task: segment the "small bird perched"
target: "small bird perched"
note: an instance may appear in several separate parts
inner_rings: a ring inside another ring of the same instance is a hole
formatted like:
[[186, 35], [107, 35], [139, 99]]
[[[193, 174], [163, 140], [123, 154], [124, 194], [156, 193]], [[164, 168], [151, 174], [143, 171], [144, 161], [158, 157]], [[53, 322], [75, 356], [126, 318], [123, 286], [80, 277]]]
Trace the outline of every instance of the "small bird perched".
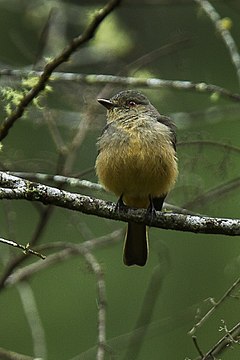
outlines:
[[[117, 94], [110, 99], [98, 99], [98, 102], [107, 108], [107, 123], [97, 143], [99, 152], [96, 161], [96, 172], [100, 182], [106, 189], [112, 192], [119, 198], [117, 208], [125, 206], [136, 208], [146, 208], [152, 214], [157, 210], [162, 210], [164, 199], [175, 183], [178, 173], [176, 153], [176, 142], [175, 127], [169, 117], [160, 114], [143, 94], [134, 90], [126, 90]], [[125, 241], [123, 261], [127, 266], [134, 265], [144, 266], [148, 256], [148, 240], [145, 224], [129, 222]]]

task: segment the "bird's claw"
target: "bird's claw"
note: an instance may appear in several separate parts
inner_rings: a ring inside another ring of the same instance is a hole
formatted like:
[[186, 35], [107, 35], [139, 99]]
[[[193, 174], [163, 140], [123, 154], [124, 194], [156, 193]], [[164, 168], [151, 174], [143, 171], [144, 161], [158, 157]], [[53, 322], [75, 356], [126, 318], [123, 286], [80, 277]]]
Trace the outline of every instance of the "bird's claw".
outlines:
[[126, 209], [128, 207], [124, 204], [123, 199], [123, 195], [121, 195], [116, 204], [115, 208], [115, 212], [119, 213], [120, 212]]

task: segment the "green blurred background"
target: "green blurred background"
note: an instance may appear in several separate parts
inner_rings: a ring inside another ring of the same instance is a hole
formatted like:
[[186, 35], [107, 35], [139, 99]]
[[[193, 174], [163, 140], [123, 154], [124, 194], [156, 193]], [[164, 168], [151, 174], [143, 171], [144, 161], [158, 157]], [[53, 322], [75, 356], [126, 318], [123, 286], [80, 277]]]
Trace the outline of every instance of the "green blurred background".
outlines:
[[[150, 258], [145, 268], [126, 268], [122, 262], [122, 241], [93, 252], [105, 273], [107, 297], [107, 337], [109, 348], [105, 359], [162, 359], [166, 360], [195, 359], [198, 354], [188, 333], [195, 322], [197, 313], [203, 315], [210, 306], [209, 297], [219, 299], [239, 275], [239, 238], [214, 235], [205, 235], [150, 229]], [[59, 71], [89, 74], [107, 74], [207, 82], [227, 88], [233, 92], [239, 92], [238, 79], [228, 51], [210, 20], [193, 1], [137, 1], [125, 1], [101, 25], [95, 38], [73, 55], [68, 63], [61, 65]], [[238, 217], [240, 196], [238, 185], [202, 200], [197, 196], [239, 178], [239, 104], [217, 96], [180, 90], [138, 88], [148, 96], [161, 113], [171, 115], [177, 125], [179, 166], [180, 174], [176, 187], [167, 199], [169, 203], [206, 215], [224, 217]], [[61, 166], [61, 157], [51, 134], [51, 119], [67, 147], [81, 125], [83, 137], [72, 165], [66, 173], [70, 175], [81, 174], [90, 168], [82, 178], [97, 182], [93, 167], [96, 156], [96, 141], [105, 123], [105, 111], [96, 101], [98, 96], [111, 96], [125, 87], [111, 84], [105, 86], [65, 81], [51, 81], [52, 92], [40, 99], [40, 108], [31, 107], [25, 117], [18, 120], [5, 139], [0, 159], [2, 170], [38, 172], [56, 174]], [[29, 283], [33, 291], [45, 334], [47, 352], [44, 359], [96, 359], [97, 327], [97, 310], [96, 279], [82, 257], [74, 257], [34, 276]], [[44, 58], [53, 57], [75, 36], [82, 32], [102, 2], [90, 1], [5, 0], [0, 2], [0, 67], [27, 70], [42, 69]], [[59, 241], [78, 243], [107, 234], [115, 229], [124, 228], [125, 224], [55, 208], [40, 238], [40, 244]], [[34, 353], [32, 338], [20, 295], [21, 287], [2, 290], [0, 297], [0, 347], [30, 355]], [[31, 240], [39, 220], [39, 208], [28, 202], [20, 201], [2, 202], [0, 212], [1, 236], [26, 244]], [[225, 332], [219, 330], [223, 323], [230, 329], [240, 320], [239, 300], [232, 298], [227, 300], [197, 332], [198, 341], [203, 353], [211, 348]], [[231, 32], [238, 45], [240, 36], [240, 5], [238, 0], [212, 2], [222, 17], [229, 17], [233, 24]], [[150, 310], [153, 314], [137, 355], [139, 331], [135, 346], [128, 347], [141, 312], [146, 313]], [[2, 275], [9, 260], [19, 253], [0, 244]], [[21, 81], [13, 76], [1, 76], [1, 87], [21, 88]], [[90, 191], [65, 188], [100, 198], [116, 201], [113, 196]], [[239, 347], [235, 345], [221, 357], [230, 360], [239, 358]], [[203, 140], [237, 146], [238, 151], [228, 147], [200, 144]], [[2, 95], [1, 120], [6, 116], [4, 109], [6, 101]], [[152, 297], [145, 295], [154, 278]], [[186, 144], [193, 140], [198, 143]]]

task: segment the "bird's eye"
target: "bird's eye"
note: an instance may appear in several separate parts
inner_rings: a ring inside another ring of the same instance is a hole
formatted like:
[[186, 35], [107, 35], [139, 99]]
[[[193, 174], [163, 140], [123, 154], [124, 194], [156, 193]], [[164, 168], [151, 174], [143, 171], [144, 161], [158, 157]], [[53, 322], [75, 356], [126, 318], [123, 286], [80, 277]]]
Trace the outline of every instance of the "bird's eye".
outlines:
[[137, 105], [136, 104], [134, 101], [129, 101], [128, 104], [130, 106], [132, 107]]

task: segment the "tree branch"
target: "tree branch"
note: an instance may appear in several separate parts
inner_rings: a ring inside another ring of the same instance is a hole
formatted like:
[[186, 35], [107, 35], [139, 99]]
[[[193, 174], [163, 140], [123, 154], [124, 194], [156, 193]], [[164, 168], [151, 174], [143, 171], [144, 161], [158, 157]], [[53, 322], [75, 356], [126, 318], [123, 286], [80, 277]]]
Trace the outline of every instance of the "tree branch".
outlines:
[[216, 234], [235, 236], [240, 235], [240, 219], [217, 218], [185, 214], [166, 213], [158, 212], [154, 220], [148, 217], [145, 209], [137, 209], [127, 208], [126, 211], [116, 212], [114, 203], [109, 202], [84, 195], [69, 192], [52, 187], [32, 182], [16, 177], [0, 171], [0, 199], [11, 199], [20, 200], [37, 201], [47, 205], [53, 205], [71, 210], [79, 211], [86, 214], [102, 217], [114, 220], [119, 220], [127, 222], [132, 221], [145, 224], [153, 227], [197, 233]]
[[212, 314], [226, 299], [230, 297], [230, 296], [237, 287], [239, 287], [240, 283], [240, 278], [238, 278], [232, 285], [216, 303], [211, 297], [211, 302], [213, 305], [207, 313], [195, 324], [189, 332], [189, 335], [193, 335], [199, 327], [201, 327], [203, 324]]
[[96, 357], [97, 360], [104, 360], [106, 348], [106, 307], [107, 303], [106, 296], [106, 289], [103, 269], [102, 268], [96, 258], [91, 254], [87, 248], [85, 248], [85, 252], [84, 257], [93, 272], [96, 277], [97, 284], [98, 304], [98, 347]]
[[[208, 0], [195, 0], [195, 1], [207, 15], [211, 20], [226, 46], [229, 52], [231, 59], [232, 62], [235, 67], [237, 74], [239, 83], [240, 85], [240, 57], [237, 46], [228, 28], [229, 27], [231, 27], [231, 20], [228, 18], [222, 19], [215, 9]], [[224, 21], [225, 19], [225, 23], [224, 25]]]
[[[2, 281], [0, 288], [1, 291], [5, 286], [12, 286], [20, 282], [20, 281], [27, 280], [35, 274], [42, 270], [44, 270], [58, 263], [65, 261], [74, 256], [79, 255], [85, 257], [87, 253], [91, 250], [108, 246], [120, 240], [123, 234], [121, 230], [116, 230], [116, 231], [96, 239], [89, 240], [83, 243], [79, 244], [65, 243], [61, 244], [57, 244], [56, 248], [64, 248], [56, 253], [55, 253], [48, 256], [45, 261], [38, 261], [15, 271], [13, 274], [5, 278], [5, 281]], [[102, 285], [102, 279], [100, 284], [101, 290], [99, 287], [98, 289], [101, 293], [100, 299], [101, 297], [102, 307], [105, 300], [104, 293], [105, 288], [101, 287]], [[100, 269], [98, 275], [100, 280], [103, 273], [100, 274]], [[55, 244], [50, 244], [53, 245], [53, 249]], [[46, 245], [42, 247], [49, 246]]]
[[197, 343], [196, 337], [192, 337], [195, 345], [197, 349], [200, 354], [200, 357], [195, 358], [195, 360], [210, 360], [219, 359], [219, 355], [220, 355], [226, 350], [230, 348], [235, 344], [239, 345], [240, 331], [240, 322], [239, 322], [231, 329], [230, 330], [226, 329], [226, 326], [224, 326], [224, 331], [225, 329], [226, 333], [207, 353], [203, 354], [199, 347]]
[[[140, 78], [119, 76], [100, 74], [82, 74], [72, 73], [54, 72], [52, 74], [55, 80], [68, 81], [72, 81], [89, 85], [93, 85], [100, 84], [104, 85], [108, 84], [115, 85], [150, 88], [153, 89], [164, 88], [168, 88], [176, 90], [187, 91], [193, 91], [199, 93], [207, 93], [212, 94], [217, 93], [224, 97], [234, 101], [240, 101], [240, 94], [234, 93], [227, 89], [213, 84], [208, 84], [203, 82], [199, 83], [195, 83], [190, 81], [176, 80], [172, 80], [156, 78]], [[0, 69], [0, 75], [21, 77], [30, 75], [35, 76], [42, 76], [43, 73], [40, 71], [33, 71], [13, 69]]]
[[234, 343], [239, 344], [240, 330], [240, 322], [239, 322], [230, 330], [228, 330], [226, 334], [204, 355], [205, 356], [200, 359], [203, 360], [210, 360], [215, 359], [224, 352], [222, 351], [224, 351], [229, 348], [229, 346], [233, 345]]
[[19, 244], [12, 240], [8, 240], [6, 239], [0, 238], [0, 242], [11, 246], [16, 247], [23, 250], [24, 254], [30, 254], [35, 255], [41, 258], [41, 259], [45, 259], [46, 257], [42, 254], [31, 249], [28, 243], [26, 246], [24, 245]]
[[105, 18], [122, 0], [110, 0], [103, 8], [96, 12], [96, 14], [93, 19], [82, 34], [73, 39], [69, 45], [57, 56], [46, 64], [43, 71], [40, 76], [35, 86], [32, 87], [19, 103], [13, 112], [6, 118], [4, 120], [0, 128], [0, 141], [4, 139], [7, 135], [9, 130], [14, 124], [16, 120], [22, 116], [26, 108], [32, 101], [32, 100], [38, 96], [40, 92], [44, 90], [49, 79], [55, 69], [62, 63], [67, 61], [72, 54], [81, 46], [88, 41], [93, 38], [97, 29], [101, 23]]

